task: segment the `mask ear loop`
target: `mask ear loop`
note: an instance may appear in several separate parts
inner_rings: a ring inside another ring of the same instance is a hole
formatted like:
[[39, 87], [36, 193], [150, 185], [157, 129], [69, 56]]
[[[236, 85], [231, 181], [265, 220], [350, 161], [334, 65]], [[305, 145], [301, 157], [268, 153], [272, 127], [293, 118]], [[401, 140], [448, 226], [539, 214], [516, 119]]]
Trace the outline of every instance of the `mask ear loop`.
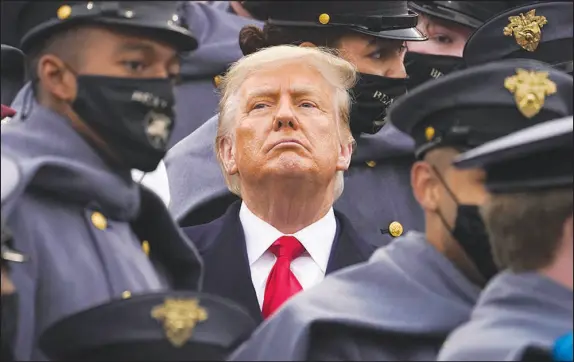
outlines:
[[[449, 188], [444, 179], [439, 172], [435, 165], [431, 164], [430, 164], [436, 176], [440, 181], [443, 186], [447, 191], [458, 207], [459, 203], [460, 204], [457, 197], [454, 194], [450, 188]], [[448, 230], [452, 237], [456, 240], [456, 238], [454, 235], [454, 227], [449, 226], [448, 221], [447, 223], [446, 219], [440, 210], [441, 209], [437, 209], [436, 214], [438, 215], [442, 222], [444, 227]]]

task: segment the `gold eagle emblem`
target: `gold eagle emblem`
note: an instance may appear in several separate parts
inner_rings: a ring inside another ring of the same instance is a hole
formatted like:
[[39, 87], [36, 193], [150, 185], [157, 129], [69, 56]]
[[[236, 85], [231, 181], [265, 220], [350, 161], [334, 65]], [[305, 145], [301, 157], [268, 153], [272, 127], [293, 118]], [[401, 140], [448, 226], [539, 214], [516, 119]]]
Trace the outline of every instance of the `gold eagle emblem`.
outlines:
[[158, 321], [162, 322], [167, 338], [174, 347], [181, 347], [191, 338], [192, 332], [197, 323], [207, 320], [208, 314], [206, 310], [200, 306], [198, 299], [166, 299], [164, 303], [153, 308], [151, 312], [151, 316]]
[[510, 22], [503, 30], [504, 35], [509, 36], [514, 35], [517, 44], [529, 52], [534, 52], [540, 43], [542, 32], [541, 28], [548, 22], [545, 16], [535, 16], [535, 9], [529, 11], [525, 14], [521, 13], [517, 16], [511, 16], [508, 18]]
[[548, 72], [529, 71], [524, 69], [516, 69], [516, 75], [505, 78], [504, 87], [511, 92], [514, 96], [515, 101], [520, 112], [527, 118], [531, 118], [540, 112], [545, 102], [546, 96], [556, 93], [557, 89], [556, 83], [548, 78]]

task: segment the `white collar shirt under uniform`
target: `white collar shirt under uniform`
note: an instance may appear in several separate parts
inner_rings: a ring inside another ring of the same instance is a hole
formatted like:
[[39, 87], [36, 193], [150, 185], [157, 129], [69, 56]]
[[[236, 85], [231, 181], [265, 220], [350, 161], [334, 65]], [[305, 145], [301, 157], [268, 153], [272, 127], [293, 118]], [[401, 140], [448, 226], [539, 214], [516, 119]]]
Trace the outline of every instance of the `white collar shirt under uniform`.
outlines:
[[[305, 251], [302, 255], [291, 262], [291, 270], [303, 288], [305, 290], [315, 285], [324, 279], [325, 274], [337, 228], [336, 220], [333, 209], [331, 208], [324, 217], [312, 224], [289, 236], [294, 236], [304, 246]], [[275, 255], [268, 250], [275, 241], [285, 235], [255, 215], [242, 202], [239, 214], [244, 233], [252, 280], [259, 304], [262, 309], [267, 279], [276, 260]]]

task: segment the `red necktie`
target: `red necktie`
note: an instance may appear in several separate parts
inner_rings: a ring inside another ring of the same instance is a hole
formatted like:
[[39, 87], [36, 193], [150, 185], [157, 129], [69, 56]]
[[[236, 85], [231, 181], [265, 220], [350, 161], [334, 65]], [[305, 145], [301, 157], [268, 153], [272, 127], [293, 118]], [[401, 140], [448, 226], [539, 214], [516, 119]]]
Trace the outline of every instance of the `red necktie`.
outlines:
[[290, 269], [291, 262], [302, 254], [306, 250], [303, 246], [295, 237], [289, 236], [283, 236], [273, 243], [269, 249], [277, 258], [267, 280], [262, 311], [263, 316], [265, 319], [281, 306], [285, 301], [298, 292], [302, 290], [302, 287]]

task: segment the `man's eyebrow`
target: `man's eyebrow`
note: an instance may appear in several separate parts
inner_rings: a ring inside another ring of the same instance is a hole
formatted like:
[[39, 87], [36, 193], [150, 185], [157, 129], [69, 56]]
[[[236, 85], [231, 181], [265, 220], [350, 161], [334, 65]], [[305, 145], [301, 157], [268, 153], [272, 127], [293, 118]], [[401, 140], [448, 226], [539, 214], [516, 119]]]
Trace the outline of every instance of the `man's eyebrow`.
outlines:
[[[279, 89], [275, 87], [263, 87], [248, 92], [246, 95], [246, 98], [249, 99], [260, 97], [264, 97], [275, 96], [279, 93]], [[297, 85], [297, 86], [290, 87], [289, 91], [292, 95], [297, 96], [303, 96], [313, 94], [318, 94], [320, 91], [320, 89], [314, 86]]]

